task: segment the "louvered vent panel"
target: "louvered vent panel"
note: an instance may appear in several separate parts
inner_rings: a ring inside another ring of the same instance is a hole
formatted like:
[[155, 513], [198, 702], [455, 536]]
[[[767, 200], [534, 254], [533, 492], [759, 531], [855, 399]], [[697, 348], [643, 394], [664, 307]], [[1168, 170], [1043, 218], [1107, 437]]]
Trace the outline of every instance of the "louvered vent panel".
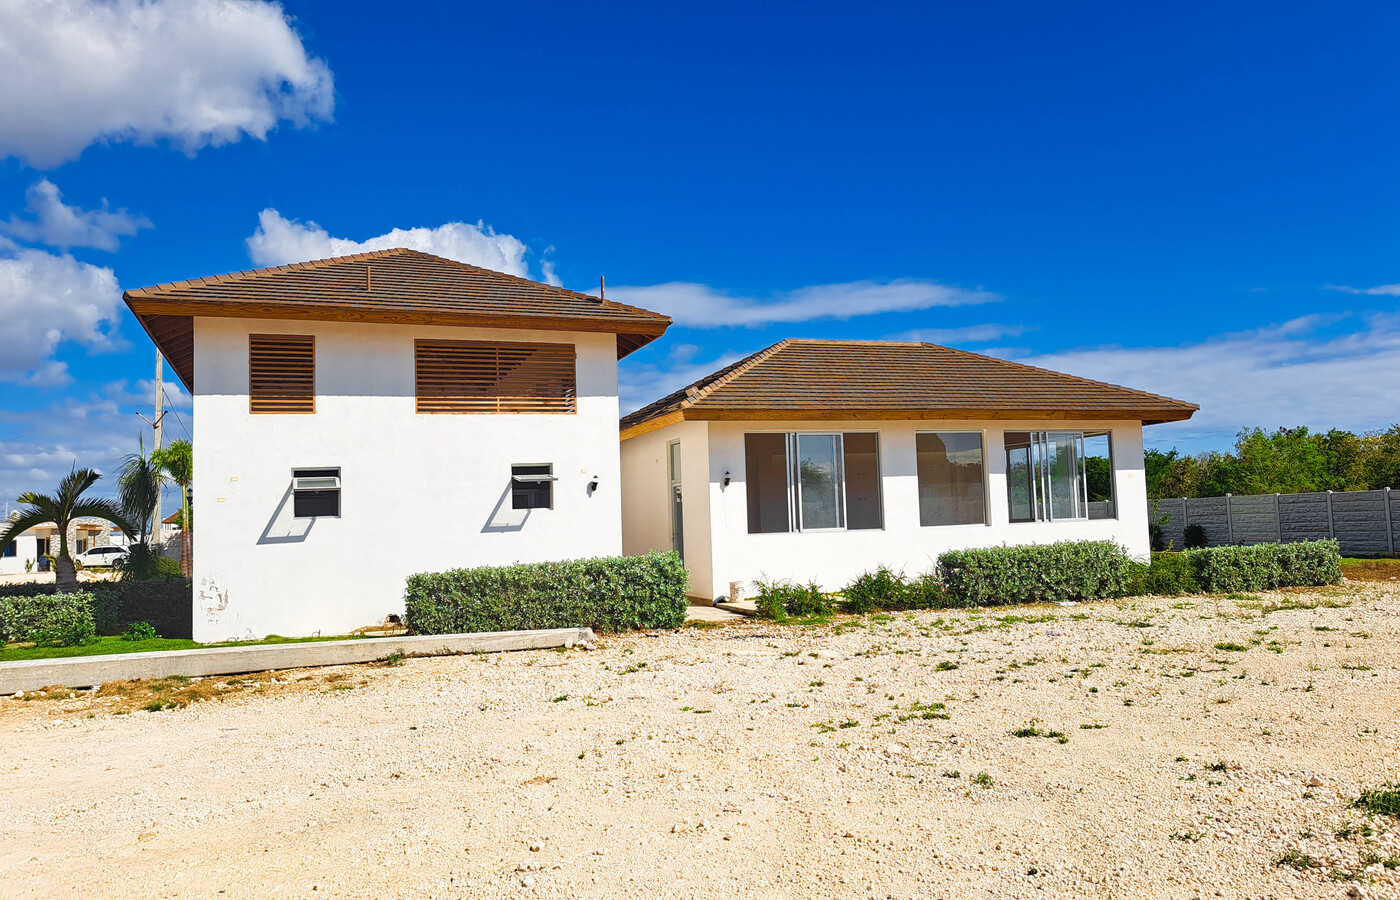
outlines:
[[530, 414], [552, 413], [573, 414], [576, 410], [575, 347], [569, 344], [418, 340], [415, 344], [416, 383], [416, 409], [418, 413], [434, 414], [505, 413]]
[[250, 335], [249, 369], [250, 373], [250, 412], [257, 414], [309, 414], [315, 412], [315, 381], [314, 338], [310, 336], [284, 335]]

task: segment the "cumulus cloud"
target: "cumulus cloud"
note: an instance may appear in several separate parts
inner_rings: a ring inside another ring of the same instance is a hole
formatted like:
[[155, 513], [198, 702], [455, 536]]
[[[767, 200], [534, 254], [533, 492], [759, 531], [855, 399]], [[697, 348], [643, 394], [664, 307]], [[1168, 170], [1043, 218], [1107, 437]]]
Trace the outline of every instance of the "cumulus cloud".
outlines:
[[324, 61], [311, 57], [281, 5], [263, 0], [8, 0], [0, 5], [0, 70], [5, 71], [5, 88], [0, 94], [0, 157], [13, 156], [44, 169], [74, 158], [92, 143], [125, 141], [146, 144], [165, 139], [189, 154], [204, 146], [234, 143], [246, 135], [262, 140], [282, 120], [300, 126], [332, 117], [334, 99], [333, 76]]
[[130, 214], [125, 209], [111, 210], [105, 197], [100, 209], [86, 210], [64, 203], [58, 187], [47, 179], [43, 179], [30, 187], [26, 194], [28, 209], [33, 218], [25, 219], [12, 215], [8, 223], [0, 223], [0, 233], [19, 240], [62, 248], [87, 247], [109, 251], [117, 251], [120, 237], [135, 235], [141, 228], [152, 228], [151, 222], [143, 216]]
[[67, 380], [66, 365], [50, 359], [61, 342], [73, 341], [93, 352], [111, 351], [124, 346], [115, 333], [120, 314], [121, 294], [114, 270], [77, 261], [70, 254], [59, 255], [39, 250], [0, 245], [0, 366], [0, 381], [20, 381], [32, 384], [52, 384]]
[[950, 286], [920, 279], [902, 279], [886, 282], [864, 281], [810, 286], [778, 293], [767, 299], [735, 296], [703, 284], [676, 282], [647, 286], [622, 286], [608, 289], [609, 299], [665, 313], [680, 325], [698, 328], [753, 327], [827, 319], [848, 319], [860, 316], [987, 303], [1001, 300], [996, 294]]
[[1154, 426], [1146, 434], [1150, 443], [1180, 443], [1189, 450], [1227, 447], [1235, 433], [1243, 426], [1270, 427], [1304, 425], [1314, 428], [1362, 430], [1385, 427], [1397, 420], [1396, 385], [1400, 378], [1400, 313], [1359, 317], [1309, 316], [1254, 330], [1217, 336], [1201, 342], [1169, 347], [1101, 347], [1019, 357], [1019, 361], [1175, 397], [1199, 404], [1202, 409], [1188, 422]]
[[[45, 408], [20, 411], [0, 410], [0, 496], [13, 501], [23, 490], [51, 491], [74, 464], [107, 473], [95, 486], [93, 494], [101, 496], [115, 493], [115, 474], [123, 456], [135, 451], [143, 438], [148, 449], [151, 445], [150, 428], [134, 414], [139, 411], [150, 416], [151, 385], [139, 382], [134, 390], [123, 379], [85, 391], [77, 391]], [[167, 416], [165, 429], [166, 441], [185, 436], [192, 420], [188, 412], [182, 412], [179, 420]], [[178, 492], [167, 491], [167, 502], [178, 502]]]
[[886, 340], [926, 342], [943, 345], [983, 344], [1009, 337], [1017, 337], [1035, 328], [1031, 326], [1016, 324], [988, 324], [951, 328], [917, 329], [898, 333], [887, 336]]
[[[480, 220], [475, 224], [452, 222], [435, 227], [396, 228], [386, 233], [363, 241], [334, 237], [314, 222], [302, 222], [285, 218], [275, 209], [268, 208], [260, 212], [258, 229], [247, 240], [250, 257], [256, 266], [269, 266], [399, 247], [417, 250], [521, 277], [530, 277], [525, 257], [529, 247], [512, 235], [498, 233]], [[551, 268], [546, 270], [546, 276], [554, 274]]]

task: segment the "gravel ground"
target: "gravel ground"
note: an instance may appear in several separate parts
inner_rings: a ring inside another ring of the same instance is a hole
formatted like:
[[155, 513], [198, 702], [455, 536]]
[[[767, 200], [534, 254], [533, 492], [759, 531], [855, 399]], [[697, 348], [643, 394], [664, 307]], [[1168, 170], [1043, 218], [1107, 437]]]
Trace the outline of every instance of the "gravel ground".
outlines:
[[166, 711], [120, 713], [132, 695], [0, 700], [0, 893], [5, 896], [240, 897], [1181, 897], [1400, 897], [1399, 822], [1352, 808], [1359, 791], [1400, 779], [1400, 590], [1389, 583], [1223, 598], [1140, 599], [1091, 605], [875, 616], [807, 627], [755, 622], [605, 638], [600, 649], [431, 659], [280, 674], [253, 687], [203, 684], [211, 698]]

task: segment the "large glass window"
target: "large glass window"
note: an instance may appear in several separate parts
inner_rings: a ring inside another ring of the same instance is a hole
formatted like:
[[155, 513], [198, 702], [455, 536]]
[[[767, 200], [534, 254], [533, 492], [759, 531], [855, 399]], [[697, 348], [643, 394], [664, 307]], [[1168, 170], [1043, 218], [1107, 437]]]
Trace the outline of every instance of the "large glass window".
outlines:
[[877, 433], [802, 433], [754, 433], [745, 435], [746, 477], [749, 533], [880, 528], [882, 523]]
[[1107, 432], [1062, 432], [1006, 432], [1005, 437], [1007, 468], [1009, 516], [1012, 522], [1115, 518], [1112, 488], [1113, 476], [1110, 436]]
[[916, 462], [918, 482], [920, 525], [926, 526], [986, 524], [982, 436], [981, 432], [938, 432], [916, 434]]

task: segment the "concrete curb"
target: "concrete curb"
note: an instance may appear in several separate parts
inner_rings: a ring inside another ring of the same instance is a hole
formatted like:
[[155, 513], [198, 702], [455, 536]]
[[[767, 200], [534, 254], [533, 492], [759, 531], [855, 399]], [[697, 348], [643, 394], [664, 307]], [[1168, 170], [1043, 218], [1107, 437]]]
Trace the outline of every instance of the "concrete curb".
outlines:
[[596, 639], [590, 627], [448, 635], [407, 636], [255, 646], [163, 651], [0, 663], [0, 694], [11, 694], [57, 684], [72, 687], [88, 687], [110, 681], [160, 678], [174, 675], [205, 676], [372, 662], [396, 652], [408, 657], [557, 648], [591, 643]]

